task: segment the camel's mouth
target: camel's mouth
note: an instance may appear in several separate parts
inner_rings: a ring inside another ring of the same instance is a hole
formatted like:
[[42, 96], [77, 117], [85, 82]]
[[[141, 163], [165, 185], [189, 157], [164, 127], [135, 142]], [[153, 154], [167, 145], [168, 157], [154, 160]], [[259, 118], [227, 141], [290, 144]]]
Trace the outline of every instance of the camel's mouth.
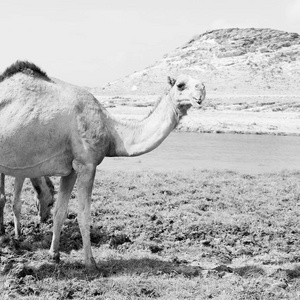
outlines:
[[200, 96], [200, 98], [197, 98], [193, 97], [192, 102], [193, 106], [196, 107], [200, 107], [200, 106], [204, 99], [205, 98]]
[[205, 97], [206, 96], [200, 96], [200, 97], [197, 101], [198, 104], [201, 105]]

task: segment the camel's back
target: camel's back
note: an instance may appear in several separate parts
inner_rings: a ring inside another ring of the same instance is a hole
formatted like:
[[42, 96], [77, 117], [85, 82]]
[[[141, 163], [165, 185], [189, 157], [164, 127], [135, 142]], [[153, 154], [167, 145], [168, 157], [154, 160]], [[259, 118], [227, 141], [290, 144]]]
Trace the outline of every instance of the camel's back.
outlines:
[[4, 109], [8, 109], [12, 105], [18, 105], [19, 109], [26, 110], [29, 106], [36, 107], [46, 108], [50, 107], [59, 109], [71, 104], [70, 101], [74, 103], [76, 99], [76, 88], [71, 85], [65, 84], [61, 82], [57, 83], [53, 80], [47, 81], [27, 75], [28, 74], [18, 73], [0, 83], [0, 114]]
[[0, 113], [5, 112], [3, 111], [13, 105], [18, 105], [18, 110], [20, 109], [24, 111], [27, 109], [34, 111], [33, 107], [48, 110], [54, 109], [59, 110], [70, 109], [75, 105], [77, 100], [84, 97], [88, 98], [92, 95], [83, 89], [56, 79], [50, 77], [35, 64], [25, 61], [17, 61], [5, 70], [0, 76]]
[[[57, 132], [61, 135], [70, 134], [71, 131], [77, 130], [78, 124], [84, 122], [88, 126], [93, 127], [94, 119], [97, 119], [99, 129], [103, 126], [102, 122], [105, 114], [105, 110], [92, 94], [84, 89], [56, 79], [43, 76], [39, 74], [37, 76], [28, 72], [17, 72], [6, 78], [0, 75], [0, 137], [7, 136], [12, 137], [16, 132], [20, 137], [20, 133], [26, 130], [40, 131], [44, 133], [51, 131], [52, 133]], [[78, 115], [85, 115], [85, 118], [79, 118]]]
[[69, 119], [74, 118], [77, 106], [82, 106], [82, 102], [87, 102], [91, 101], [94, 105], [98, 105], [95, 100], [92, 94], [82, 88], [72, 85], [56, 79], [50, 78], [45, 79], [41, 77], [32, 76], [29, 74], [20, 72], [0, 82], [0, 126], [7, 126], [12, 123], [16, 122], [24, 125], [34, 121], [39, 122], [43, 124], [54, 118], [57, 122], [59, 118], [63, 118], [66, 125]]

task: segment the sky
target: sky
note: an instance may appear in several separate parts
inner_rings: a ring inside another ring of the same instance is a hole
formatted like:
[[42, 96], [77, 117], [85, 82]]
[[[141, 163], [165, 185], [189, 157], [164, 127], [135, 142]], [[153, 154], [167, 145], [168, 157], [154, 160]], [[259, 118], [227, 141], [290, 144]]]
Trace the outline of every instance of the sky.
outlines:
[[0, 73], [17, 60], [27, 60], [36, 64], [50, 76], [78, 85], [91, 87], [102, 86], [108, 83], [145, 68], [161, 59], [163, 55], [172, 51], [189, 41], [194, 36], [215, 29], [236, 27], [245, 28], [249, 27], [268, 28], [300, 33], [300, 0], [71, 0], [0, 0]]

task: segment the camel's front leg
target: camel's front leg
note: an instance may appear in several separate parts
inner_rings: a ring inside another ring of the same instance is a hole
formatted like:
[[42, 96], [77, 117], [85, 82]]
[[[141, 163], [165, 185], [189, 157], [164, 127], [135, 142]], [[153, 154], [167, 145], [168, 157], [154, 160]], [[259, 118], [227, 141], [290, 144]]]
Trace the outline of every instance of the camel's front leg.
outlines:
[[79, 205], [78, 220], [80, 229], [82, 237], [84, 254], [84, 262], [87, 269], [92, 270], [98, 269], [92, 254], [90, 236], [91, 211], [91, 197], [93, 185], [96, 169], [96, 167], [92, 165], [77, 165], [78, 169], [77, 171], [78, 177], [77, 183], [78, 193], [78, 201]]
[[21, 200], [21, 193], [23, 185], [25, 178], [21, 177], [16, 177], [15, 179], [14, 190], [13, 205], [14, 221], [14, 225], [15, 237], [17, 240], [20, 236], [21, 232], [20, 221], [21, 209], [22, 205]]
[[59, 262], [59, 242], [62, 226], [66, 218], [69, 199], [76, 180], [76, 174], [73, 169], [72, 173], [67, 176], [61, 177], [60, 181], [60, 185], [59, 189], [58, 198], [55, 205], [53, 217], [54, 220], [53, 225], [53, 234], [51, 246], [49, 252], [50, 256], [57, 262]]
[[4, 235], [5, 234], [4, 219], [4, 209], [6, 201], [5, 188], [5, 175], [1, 173], [0, 178], [0, 235]]

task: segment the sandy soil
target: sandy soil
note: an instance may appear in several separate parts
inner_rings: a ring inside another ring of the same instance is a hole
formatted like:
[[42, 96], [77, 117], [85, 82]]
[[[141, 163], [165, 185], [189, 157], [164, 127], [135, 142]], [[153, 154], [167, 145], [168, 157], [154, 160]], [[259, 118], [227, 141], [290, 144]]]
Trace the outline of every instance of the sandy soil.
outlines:
[[[300, 96], [296, 95], [224, 95], [209, 95], [200, 110], [191, 109], [187, 117], [183, 118], [176, 130], [183, 131], [223, 133], [260, 134], [285, 135], [300, 135]], [[112, 113], [128, 119], [140, 119], [145, 117], [151, 109], [158, 96], [126, 96], [116, 97], [97, 97], [107, 108]]]

